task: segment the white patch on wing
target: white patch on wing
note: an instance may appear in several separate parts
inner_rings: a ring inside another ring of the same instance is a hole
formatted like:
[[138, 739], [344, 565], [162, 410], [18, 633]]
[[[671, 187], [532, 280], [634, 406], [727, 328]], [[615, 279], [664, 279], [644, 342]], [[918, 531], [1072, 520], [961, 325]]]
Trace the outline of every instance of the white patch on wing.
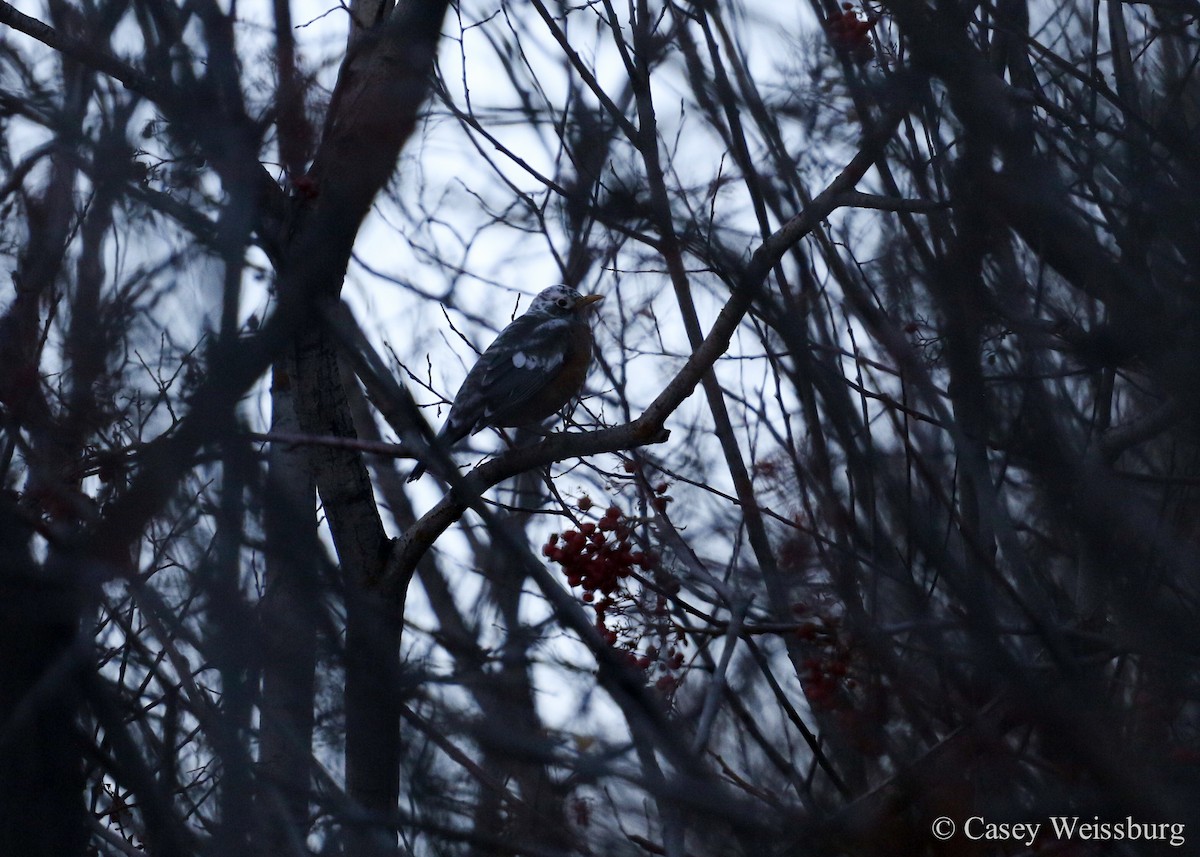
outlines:
[[531, 371], [536, 371], [551, 368], [561, 363], [561, 357], [557, 355], [545, 355], [539, 356], [519, 350], [512, 355], [512, 363], [515, 368]]

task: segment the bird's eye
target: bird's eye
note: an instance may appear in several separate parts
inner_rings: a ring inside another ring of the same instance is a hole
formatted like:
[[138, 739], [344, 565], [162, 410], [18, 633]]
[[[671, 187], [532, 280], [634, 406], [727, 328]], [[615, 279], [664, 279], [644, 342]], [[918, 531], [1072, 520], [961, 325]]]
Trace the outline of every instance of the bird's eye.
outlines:
[[556, 304], [561, 308], [565, 309], [569, 308], [570, 304], [569, 300], [566, 297], [557, 299]]

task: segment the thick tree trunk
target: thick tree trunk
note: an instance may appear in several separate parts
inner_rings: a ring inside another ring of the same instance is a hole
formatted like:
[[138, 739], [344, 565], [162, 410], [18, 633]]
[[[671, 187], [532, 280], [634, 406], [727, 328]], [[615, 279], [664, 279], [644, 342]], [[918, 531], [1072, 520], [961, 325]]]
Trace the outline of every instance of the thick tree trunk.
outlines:
[[[262, 853], [287, 854], [305, 840], [308, 831], [317, 635], [319, 545], [315, 512], [315, 489], [304, 450], [275, 443], [270, 449], [267, 494], [264, 515], [267, 549], [264, 591], [260, 607], [265, 649], [262, 670], [260, 773], [264, 782], [258, 796], [265, 817]], [[295, 414], [293, 381], [284, 360], [273, 371], [272, 398], [272, 432], [297, 434], [300, 428]]]
[[[428, 87], [428, 77], [447, 3], [443, 0], [410, 0], [385, 17], [386, 4], [354, 35], [328, 113], [322, 142], [309, 175], [315, 195], [310, 207], [301, 211], [282, 273], [282, 284], [298, 289], [310, 301], [338, 294], [359, 226], [394, 169], [399, 152], [414, 127]], [[402, 596], [389, 601], [375, 591], [389, 546], [375, 503], [371, 482], [360, 452], [318, 446], [310, 449], [310, 460], [343, 573], [346, 601], [346, 771], [348, 792], [364, 809], [381, 814], [395, 812], [399, 794], [399, 642], [402, 619]], [[297, 415], [303, 432], [356, 438], [334, 347], [322, 331], [314, 327], [302, 333], [296, 348]], [[347, 846], [351, 853], [368, 854], [377, 840], [370, 830], [352, 831]]]
[[[317, 444], [309, 449], [309, 458], [341, 566], [346, 608], [345, 668], [346, 767], [347, 791], [364, 809], [381, 816], [395, 811], [398, 802], [400, 757], [398, 680], [402, 600], [387, 601], [375, 591], [390, 544], [375, 503], [371, 480], [360, 452]], [[296, 361], [299, 423], [305, 434], [357, 438], [332, 343], [317, 329], [299, 345]], [[374, 836], [369, 829], [349, 831], [350, 853], [370, 853]]]

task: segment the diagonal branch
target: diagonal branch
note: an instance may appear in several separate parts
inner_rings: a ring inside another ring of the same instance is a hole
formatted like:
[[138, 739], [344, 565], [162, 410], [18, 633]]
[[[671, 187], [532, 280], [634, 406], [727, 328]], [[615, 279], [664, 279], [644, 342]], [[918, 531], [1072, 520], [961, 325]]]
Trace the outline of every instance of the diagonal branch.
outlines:
[[22, 13], [6, 2], [0, 1], [0, 23], [31, 37], [67, 57], [116, 79], [128, 89], [156, 103], [170, 104], [176, 94], [173, 88], [164, 86], [123, 60], [97, 47], [86, 40], [62, 33], [44, 22]]

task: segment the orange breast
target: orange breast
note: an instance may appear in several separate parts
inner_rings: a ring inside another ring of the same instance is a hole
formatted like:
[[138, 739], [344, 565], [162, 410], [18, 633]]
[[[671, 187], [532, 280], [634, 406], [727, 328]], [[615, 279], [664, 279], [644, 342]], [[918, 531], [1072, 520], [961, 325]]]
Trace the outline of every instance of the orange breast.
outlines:
[[553, 380], [514, 410], [518, 412], [503, 423], [506, 427], [531, 425], [539, 423], [563, 408], [580, 392], [586, 378], [592, 357], [593, 339], [590, 327], [585, 323], [570, 338], [564, 362], [559, 368]]

